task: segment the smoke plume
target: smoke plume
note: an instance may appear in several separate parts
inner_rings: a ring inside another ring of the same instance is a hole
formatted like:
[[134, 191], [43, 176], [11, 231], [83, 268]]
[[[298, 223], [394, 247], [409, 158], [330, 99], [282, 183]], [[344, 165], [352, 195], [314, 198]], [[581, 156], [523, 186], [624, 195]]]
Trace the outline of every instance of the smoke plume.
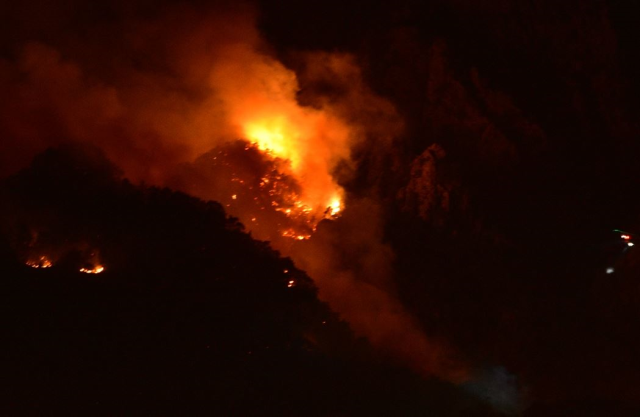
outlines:
[[[371, 200], [351, 197], [345, 187], [358, 165], [354, 155], [368, 148], [385, 148], [403, 127], [392, 105], [372, 92], [364, 82], [356, 59], [348, 54], [317, 52], [296, 54], [298, 74], [278, 61], [256, 29], [257, 10], [246, 5], [208, 7], [184, 5], [165, 5], [150, 12], [141, 6], [113, 6], [111, 19], [69, 30], [73, 36], [44, 36], [15, 44], [13, 57], [0, 61], [0, 134], [4, 139], [0, 145], [0, 175], [6, 175], [26, 165], [35, 154], [68, 140], [94, 144], [103, 149], [131, 180], [173, 186], [202, 198], [219, 200], [259, 238], [266, 239], [310, 274], [320, 288], [320, 296], [350, 323], [354, 330], [388, 352], [425, 373], [457, 379], [461, 376], [442, 345], [429, 341], [393, 293], [392, 250], [382, 242], [382, 228], [378, 205]], [[332, 222], [319, 222], [324, 218], [340, 215], [344, 216]], [[242, 139], [244, 152], [233, 147]]]

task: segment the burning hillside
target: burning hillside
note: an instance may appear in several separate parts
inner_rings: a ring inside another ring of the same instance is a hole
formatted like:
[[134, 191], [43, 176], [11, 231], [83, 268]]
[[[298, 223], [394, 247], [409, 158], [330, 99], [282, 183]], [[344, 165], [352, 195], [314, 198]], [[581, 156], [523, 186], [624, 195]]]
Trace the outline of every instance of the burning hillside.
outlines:
[[[14, 353], [23, 359], [24, 376], [40, 372], [38, 342], [82, 360], [51, 374], [77, 382], [105, 355], [123, 367], [109, 381], [136, 380], [135, 387], [122, 388], [132, 395], [149, 379], [163, 387], [146, 398], [189, 397], [168, 387], [193, 376], [188, 391], [204, 402], [210, 392], [254, 408], [245, 414], [230, 407], [217, 415], [309, 415], [319, 396], [345, 399], [338, 408], [327, 405], [317, 415], [419, 415], [440, 413], [397, 395], [383, 408], [377, 394], [388, 389], [378, 364], [401, 365], [420, 377], [401, 374], [409, 394], [419, 384], [443, 380], [490, 403], [496, 413], [534, 417], [553, 415], [640, 415], [640, 344], [635, 240], [640, 202], [637, 194], [640, 146], [637, 28], [626, 2], [610, 0], [525, 1], [409, 0], [363, 4], [349, 1], [93, 1], [65, 0], [53, 3], [30, 0], [0, 4], [0, 262], [20, 297], [3, 316], [14, 325]], [[113, 358], [82, 336], [67, 345], [55, 345], [55, 333], [70, 334], [80, 328], [104, 342], [115, 331]], [[328, 374], [341, 362], [357, 367], [334, 392]], [[197, 349], [216, 346], [210, 335], [231, 335], [211, 359]], [[146, 349], [174, 359], [166, 376], [162, 360], [144, 361]], [[374, 387], [354, 375], [372, 366]], [[165, 334], [171, 335], [176, 351], [159, 349]], [[307, 390], [300, 385], [321, 373], [321, 382]], [[134, 376], [121, 370], [139, 360]], [[335, 356], [318, 353], [324, 347], [341, 352]], [[328, 309], [351, 327], [353, 337]], [[625, 231], [609, 242], [613, 228]], [[227, 356], [235, 358], [229, 368], [221, 364]], [[296, 374], [297, 358], [306, 365]], [[96, 313], [85, 322], [84, 310]], [[261, 413], [262, 401], [273, 407]], [[42, 324], [51, 313], [52, 327]]]
[[192, 164], [184, 164], [169, 182], [171, 186], [205, 198], [221, 202], [226, 210], [243, 220], [249, 230], [259, 237], [280, 241], [280, 237], [302, 240], [310, 238], [320, 220], [337, 218], [341, 210], [341, 200], [313, 205], [307, 204], [304, 199], [305, 189], [292, 171], [290, 161], [275, 157], [270, 153], [261, 151], [256, 144], [238, 140], [218, 147], [200, 157]]
[[[2, 303], [0, 319], [7, 341], [2, 348], [12, 359], [3, 366], [6, 377], [11, 379], [10, 396], [0, 407], [14, 415], [29, 415], [34, 408], [57, 414], [163, 414], [170, 408], [194, 414], [239, 415], [325, 416], [334, 413], [369, 416], [394, 411], [400, 402], [425, 410], [452, 409], [452, 401], [464, 403], [467, 410], [484, 410], [482, 405], [445, 383], [432, 383], [427, 391], [409, 372], [381, 365], [378, 355], [363, 340], [357, 341], [345, 323], [316, 298], [316, 289], [307, 275], [262, 242], [253, 240], [235, 220], [227, 218], [221, 206], [165, 189], [136, 186], [115, 176], [104, 159], [91, 148], [73, 146], [49, 151], [37, 158], [31, 168], [0, 183], [0, 269], [10, 298]], [[55, 254], [55, 261], [33, 255], [38, 251]], [[33, 256], [23, 265], [22, 254]], [[33, 392], [40, 393], [34, 404]]]

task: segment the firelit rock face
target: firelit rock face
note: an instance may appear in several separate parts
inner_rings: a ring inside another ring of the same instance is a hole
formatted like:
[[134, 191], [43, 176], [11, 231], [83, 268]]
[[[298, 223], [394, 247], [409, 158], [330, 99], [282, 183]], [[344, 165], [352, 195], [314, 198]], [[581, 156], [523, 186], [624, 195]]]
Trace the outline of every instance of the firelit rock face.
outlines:
[[406, 187], [401, 190], [398, 197], [404, 202], [404, 210], [413, 213], [429, 223], [436, 225], [441, 225], [449, 208], [449, 190], [439, 182], [438, 175], [438, 162], [447, 156], [445, 152], [438, 144], [433, 144], [428, 148], [412, 162], [409, 182]]

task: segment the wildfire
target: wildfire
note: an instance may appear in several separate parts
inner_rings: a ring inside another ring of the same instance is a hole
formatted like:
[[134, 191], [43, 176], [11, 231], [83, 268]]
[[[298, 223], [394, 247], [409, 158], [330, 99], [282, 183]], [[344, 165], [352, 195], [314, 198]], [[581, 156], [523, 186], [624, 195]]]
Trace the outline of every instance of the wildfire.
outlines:
[[[310, 238], [320, 220], [336, 218], [342, 213], [342, 190], [338, 189], [332, 193], [313, 192], [315, 183], [293, 173], [291, 162], [275, 156], [271, 153], [263, 150], [255, 143], [250, 143], [245, 140], [237, 140], [219, 146], [195, 162], [195, 169], [207, 174], [201, 178], [214, 178], [215, 181], [194, 182], [192, 193], [202, 195], [206, 198], [220, 201], [232, 215], [239, 217], [252, 232], [261, 239], [272, 241], [282, 237], [298, 240], [304, 240]], [[321, 200], [314, 199], [313, 196], [322, 196]], [[313, 201], [324, 201], [321, 204]]]
[[[286, 118], [279, 116], [269, 120], [263, 120], [257, 123], [253, 122], [247, 123], [244, 129], [244, 133], [253, 146], [270, 156], [284, 161], [290, 172], [284, 172], [300, 182], [301, 188], [301, 195], [293, 194], [289, 196], [293, 207], [279, 208], [275, 209], [293, 217], [307, 217], [309, 222], [316, 222], [323, 218], [336, 216], [341, 212], [343, 191], [326, 172], [327, 167], [317, 163], [312, 149], [300, 149], [301, 145], [307, 147], [311, 144], [303, 139], [303, 135], [296, 126], [288, 122]], [[265, 187], [275, 180], [277, 188], [277, 182], [280, 178], [271, 179], [264, 177], [260, 183], [260, 187]], [[289, 232], [284, 232], [282, 236], [297, 237], [301, 235], [291, 236]], [[311, 172], [316, 169], [325, 168], [325, 172]], [[315, 132], [307, 133], [313, 137]], [[271, 196], [277, 191], [271, 190]], [[277, 203], [271, 205], [277, 206]]]
[[29, 260], [25, 263], [29, 266], [33, 268], [49, 268], [53, 266], [52, 262], [45, 256], [41, 256], [38, 260]]
[[[309, 189], [314, 186], [314, 181], [305, 181], [304, 177], [296, 175], [295, 168], [299, 163], [298, 153], [284, 145], [286, 141], [285, 136], [278, 131], [274, 133], [258, 128], [247, 130], [247, 136], [254, 141], [249, 145], [244, 147], [245, 151], [257, 150], [267, 157], [273, 160], [278, 169], [265, 175], [259, 179], [258, 187], [261, 192], [271, 200], [268, 204], [272, 209], [285, 215], [295, 223], [296, 227], [290, 227], [280, 232], [281, 236], [298, 240], [304, 240], [309, 239], [319, 221], [326, 218], [336, 218], [342, 211], [342, 188], [332, 183], [332, 190], [328, 197], [324, 197], [322, 189]], [[231, 181], [244, 185], [249, 183], [234, 177]], [[291, 181], [295, 182], [299, 189], [292, 188]], [[237, 194], [232, 194], [232, 200], [238, 200]], [[311, 198], [322, 194], [321, 200]], [[251, 217], [251, 222], [257, 222], [257, 217]], [[264, 206], [259, 210], [265, 210]], [[251, 186], [247, 187], [252, 190]]]
[[[249, 143], [243, 148], [247, 151], [259, 151], [261, 155], [273, 161], [274, 171], [263, 175], [258, 185], [260, 189], [247, 193], [236, 193], [234, 189], [229, 195], [236, 195], [236, 203], [254, 204], [244, 196], [252, 193], [251, 198], [255, 198], [255, 191], [272, 198], [259, 210], [267, 211], [270, 206], [294, 221], [297, 233], [288, 233], [292, 222], [282, 221], [270, 225], [275, 229], [264, 234], [266, 239], [277, 235], [299, 239], [311, 234], [321, 219], [336, 217], [344, 208], [344, 191], [334, 177], [336, 166], [351, 160], [351, 144], [359, 132], [339, 115], [339, 111], [329, 105], [312, 107], [301, 105], [298, 101], [299, 86], [296, 74], [273, 58], [258, 53], [249, 45], [238, 45], [225, 50], [226, 62], [214, 67], [210, 77], [212, 85], [220, 96], [222, 105], [235, 134]], [[255, 216], [264, 230], [270, 222], [263, 220], [264, 216], [234, 204], [230, 201], [231, 213], [235, 207], [246, 224]], [[238, 165], [230, 163], [229, 168], [236, 170]]]
[[98, 265], [92, 268], [82, 268], [78, 271], [85, 273], [90, 274], [97, 274], [102, 273], [105, 269], [102, 265]]

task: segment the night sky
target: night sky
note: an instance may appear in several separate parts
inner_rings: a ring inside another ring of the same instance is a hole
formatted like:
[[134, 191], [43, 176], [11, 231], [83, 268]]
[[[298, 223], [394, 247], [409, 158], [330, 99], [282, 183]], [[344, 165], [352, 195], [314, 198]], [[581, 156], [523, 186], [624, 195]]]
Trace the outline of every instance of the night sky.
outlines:
[[640, 135], [640, 62], [636, 8], [617, 0], [518, 1], [404, 0], [367, 5], [352, 1], [99, 1], [9, 2], [0, 5], [0, 257], [3, 390], [0, 414], [15, 416], [72, 415], [110, 416], [175, 415], [254, 416], [640, 416], [640, 262]]

